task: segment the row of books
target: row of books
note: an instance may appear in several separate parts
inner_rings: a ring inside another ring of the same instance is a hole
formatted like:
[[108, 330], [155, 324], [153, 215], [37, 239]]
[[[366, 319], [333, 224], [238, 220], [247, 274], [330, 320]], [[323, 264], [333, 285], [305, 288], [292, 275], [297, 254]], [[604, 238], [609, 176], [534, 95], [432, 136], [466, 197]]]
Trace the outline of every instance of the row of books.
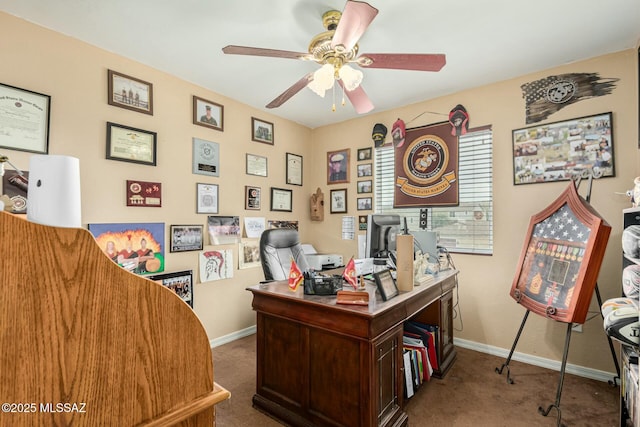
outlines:
[[421, 385], [430, 380], [434, 370], [438, 370], [438, 365], [436, 344], [438, 341], [438, 326], [425, 324], [414, 321], [408, 321], [404, 323], [403, 342], [404, 382], [405, 398], [410, 398]]

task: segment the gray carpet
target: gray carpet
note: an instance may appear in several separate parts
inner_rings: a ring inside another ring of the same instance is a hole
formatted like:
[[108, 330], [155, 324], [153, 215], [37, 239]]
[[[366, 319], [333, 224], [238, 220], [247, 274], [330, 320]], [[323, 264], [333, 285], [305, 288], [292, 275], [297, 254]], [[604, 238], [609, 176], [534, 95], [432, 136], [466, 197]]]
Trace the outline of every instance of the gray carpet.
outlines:
[[[506, 368], [502, 375], [495, 374], [495, 368], [503, 364], [505, 359], [458, 347], [458, 358], [444, 379], [440, 380], [434, 379], [419, 389], [417, 393], [405, 406], [410, 426], [480, 426], [503, 427], [556, 426], [557, 410], [553, 409], [546, 418], [537, 411], [538, 405], [546, 408], [555, 402], [559, 378], [558, 372], [514, 361], [510, 362], [511, 374], [515, 384], [506, 384]], [[213, 349], [215, 381], [231, 392], [231, 399], [216, 406], [217, 427], [229, 427], [280, 426], [281, 424], [252, 407], [251, 399], [255, 391], [255, 334]], [[570, 426], [603, 427], [619, 425], [619, 388], [610, 386], [606, 383], [566, 374], [560, 404], [563, 424]]]

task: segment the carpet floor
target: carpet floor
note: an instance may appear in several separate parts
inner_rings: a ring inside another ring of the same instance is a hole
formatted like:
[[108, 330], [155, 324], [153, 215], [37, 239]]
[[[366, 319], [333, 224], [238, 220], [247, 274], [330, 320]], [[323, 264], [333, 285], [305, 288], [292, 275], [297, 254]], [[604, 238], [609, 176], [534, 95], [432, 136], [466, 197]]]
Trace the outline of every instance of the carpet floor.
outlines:
[[[457, 347], [458, 356], [453, 366], [443, 380], [434, 379], [422, 386], [405, 406], [410, 426], [448, 426], [461, 427], [472, 426], [503, 427], [557, 426], [557, 411], [553, 407], [546, 417], [538, 413], [538, 406], [546, 408], [555, 402], [559, 378], [559, 372], [514, 361], [510, 362], [512, 384], [506, 383], [506, 368], [500, 376], [494, 371], [504, 363], [505, 359], [463, 348]], [[281, 424], [253, 407], [252, 400], [256, 387], [256, 339], [254, 334], [213, 349], [215, 381], [231, 392], [231, 399], [216, 406], [216, 423], [218, 427], [257, 427], [280, 426]], [[564, 380], [560, 404], [562, 423], [567, 426], [604, 427], [619, 425], [619, 387], [613, 387], [606, 383], [566, 374]]]

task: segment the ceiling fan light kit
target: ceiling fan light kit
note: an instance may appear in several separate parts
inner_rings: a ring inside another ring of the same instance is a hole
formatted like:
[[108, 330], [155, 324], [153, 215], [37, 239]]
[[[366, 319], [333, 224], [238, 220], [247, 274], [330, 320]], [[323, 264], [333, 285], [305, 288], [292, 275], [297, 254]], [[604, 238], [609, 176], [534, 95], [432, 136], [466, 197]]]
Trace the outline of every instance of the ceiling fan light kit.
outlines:
[[323, 14], [322, 21], [325, 31], [315, 36], [310, 42], [307, 53], [231, 45], [222, 49], [225, 54], [234, 54], [283, 58], [313, 61], [321, 65], [319, 69], [304, 76], [267, 105], [267, 109], [279, 107], [305, 87], [324, 98], [326, 91], [333, 88], [335, 98], [335, 85], [336, 81], [342, 88], [344, 93], [359, 114], [371, 111], [374, 107], [361, 85], [365, 74], [348, 64], [356, 64], [360, 67], [369, 68], [428, 71], [439, 71], [446, 63], [445, 54], [366, 54], [358, 56], [359, 47], [357, 43], [379, 11], [365, 2], [348, 0], [343, 11], [331, 10]]

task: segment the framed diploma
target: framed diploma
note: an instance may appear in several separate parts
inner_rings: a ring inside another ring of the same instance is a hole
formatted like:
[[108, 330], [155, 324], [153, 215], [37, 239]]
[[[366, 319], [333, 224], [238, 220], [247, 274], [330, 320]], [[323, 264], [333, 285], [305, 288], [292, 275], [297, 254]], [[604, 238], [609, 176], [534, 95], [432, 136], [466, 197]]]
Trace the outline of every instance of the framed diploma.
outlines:
[[50, 96], [6, 85], [0, 83], [0, 120], [2, 124], [2, 132], [0, 132], [0, 147], [15, 150], [47, 154], [48, 148], [50, 105]]
[[252, 186], [245, 186], [245, 210], [261, 210], [261, 188]]
[[292, 190], [271, 187], [271, 211], [279, 211], [292, 212]]
[[197, 213], [218, 213], [218, 185], [214, 184], [197, 183]]
[[219, 144], [215, 142], [212, 142], [196, 138], [193, 138], [193, 166], [192, 173], [219, 177]]
[[250, 154], [246, 154], [246, 174], [267, 177], [267, 159], [266, 157]]
[[123, 161], [156, 166], [156, 133], [117, 124], [111, 122], [107, 122], [107, 136], [106, 157], [107, 159]]
[[303, 158], [302, 156], [290, 153], [286, 153], [286, 178], [287, 184], [303, 186]]

